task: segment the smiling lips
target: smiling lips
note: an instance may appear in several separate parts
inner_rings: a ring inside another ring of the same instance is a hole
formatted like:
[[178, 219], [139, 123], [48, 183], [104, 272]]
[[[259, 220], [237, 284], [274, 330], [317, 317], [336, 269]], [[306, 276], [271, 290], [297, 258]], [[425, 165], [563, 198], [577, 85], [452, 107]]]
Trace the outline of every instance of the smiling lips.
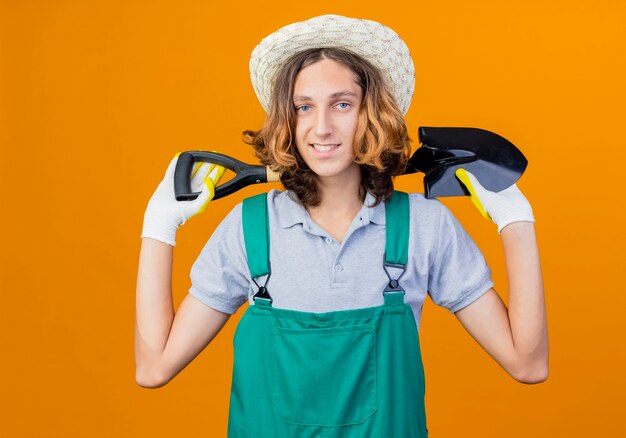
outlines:
[[337, 148], [340, 144], [311, 144], [311, 145], [316, 151], [323, 152], [327, 152]]

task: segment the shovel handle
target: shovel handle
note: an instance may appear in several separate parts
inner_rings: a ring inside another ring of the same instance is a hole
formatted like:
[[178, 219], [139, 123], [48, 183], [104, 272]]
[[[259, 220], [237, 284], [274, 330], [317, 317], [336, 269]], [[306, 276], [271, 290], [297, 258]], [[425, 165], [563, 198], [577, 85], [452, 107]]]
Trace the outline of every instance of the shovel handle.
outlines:
[[180, 154], [177, 161], [174, 174], [174, 186], [175, 196], [178, 201], [195, 200], [200, 193], [191, 191], [191, 186], [190, 179], [195, 162], [206, 162], [220, 165], [232, 171], [236, 174], [234, 178], [223, 184], [219, 185], [215, 188], [215, 195], [212, 199], [218, 199], [233, 193], [251, 184], [279, 181], [279, 175], [271, 171], [267, 166], [246, 164], [229, 156], [215, 152], [197, 151], [188, 151]]

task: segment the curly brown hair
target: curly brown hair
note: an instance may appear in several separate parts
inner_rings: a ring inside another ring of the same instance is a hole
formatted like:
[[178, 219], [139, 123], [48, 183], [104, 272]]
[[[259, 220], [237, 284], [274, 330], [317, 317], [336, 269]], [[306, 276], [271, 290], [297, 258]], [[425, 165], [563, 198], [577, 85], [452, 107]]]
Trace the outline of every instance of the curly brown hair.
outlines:
[[259, 160], [281, 175], [281, 181], [287, 190], [294, 191], [304, 206], [316, 206], [320, 203], [315, 174], [306, 164], [297, 150], [295, 142], [296, 111], [292, 100], [297, 73], [306, 67], [323, 59], [331, 59], [347, 67], [354, 73], [356, 83], [361, 87], [363, 94], [353, 145], [355, 160], [361, 167], [361, 197], [369, 191], [376, 199], [375, 205], [391, 197], [393, 190], [392, 177], [403, 174], [410, 154], [410, 140], [405, 120], [397, 106], [393, 97], [386, 87], [379, 71], [364, 59], [346, 50], [335, 48], [316, 48], [297, 53], [288, 60], [278, 72], [271, 96], [269, 110], [262, 128], [258, 131], [243, 131], [244, 142], [252, 145]]

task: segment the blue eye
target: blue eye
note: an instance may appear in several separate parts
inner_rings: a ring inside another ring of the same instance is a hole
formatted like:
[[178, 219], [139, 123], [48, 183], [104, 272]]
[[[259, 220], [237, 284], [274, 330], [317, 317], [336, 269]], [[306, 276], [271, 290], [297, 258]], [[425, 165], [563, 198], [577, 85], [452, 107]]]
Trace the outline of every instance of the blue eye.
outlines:
[[351, 105], [345, 102], [343, 102], [336, 105], [341, 109], [346, 109]]
[[306, 105], [302, 105], [297, 107], [296, 106], [296, 111], [299, 112], [305, 112], [309, 111], [310, 107], [311, 106]]

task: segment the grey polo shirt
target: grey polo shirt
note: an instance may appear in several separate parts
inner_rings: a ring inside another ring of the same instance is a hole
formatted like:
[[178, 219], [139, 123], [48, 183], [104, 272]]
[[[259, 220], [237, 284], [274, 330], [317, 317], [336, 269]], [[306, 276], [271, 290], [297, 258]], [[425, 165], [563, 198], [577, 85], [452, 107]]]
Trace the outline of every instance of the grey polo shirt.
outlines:
[[[389, 280], [383, 269], [383, 260], [385, 248], [385, 204], [370, 208], [375, 198], [368, 194], [364, 205], [352, 222], [342, 242], [338, 242], [312, 220], [305, 208], [295, 201], [295, 195], [287, 191], [272, 190], [268, 194], [268, 208], [270, 227], [270, 260], [272, 271], [267, 287], [275, 307], [316, 313], [383, 305], [382, 292]], [[426, 199], [422, 194], [410, 194], [410, 236], [408, 264], [399, 284], [406, 290], [405, 301], [412, 306], [418, 328], [424, 299], [428, 293], [435, 303], [455, 312], [470, 304], [493, 286], [490, 270], [477, 246], [447, 208], [437, 200]], [[231, 315], [247, 300], [251, 302], [257, 289], [250, 277], [242, 227], [242, 209], [239, 203], [216, 229], [192, 267], [190, 294], [208, 306]], [[256, 280], [263, 285], [265, 278]]]

